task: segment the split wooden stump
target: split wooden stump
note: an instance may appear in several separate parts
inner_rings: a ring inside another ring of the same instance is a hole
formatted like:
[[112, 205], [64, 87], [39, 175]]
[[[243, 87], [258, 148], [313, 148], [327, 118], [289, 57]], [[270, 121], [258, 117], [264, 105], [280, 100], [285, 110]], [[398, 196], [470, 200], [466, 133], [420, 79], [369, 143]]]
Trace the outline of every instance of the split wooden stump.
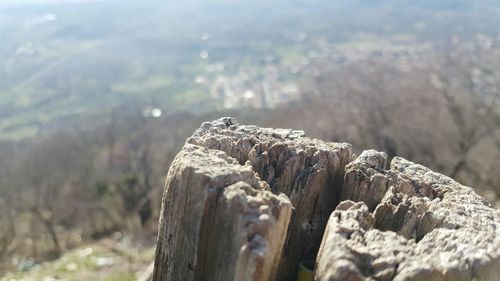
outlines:
[[295, 281], [300, 262], [316, 260], [315, 280], [498, 280], [500, 260], [500, 225], [499, 212], [493, 209], [470, 188], [463, 186], [444, 176], [400, 158], [393, 159], [390, 170], [384, 170], [385, 155], [372, 150], [365, 152], [352, 162], [351, 145], [344, 143], [332, 143], [306, 137], [304, 132], [290, 129], [273, 129], [237, 124], [233, 118], [224, 118], [211, 122], [205, 122], [188, 140], [171, 165], [163, 197], [153, 281]]

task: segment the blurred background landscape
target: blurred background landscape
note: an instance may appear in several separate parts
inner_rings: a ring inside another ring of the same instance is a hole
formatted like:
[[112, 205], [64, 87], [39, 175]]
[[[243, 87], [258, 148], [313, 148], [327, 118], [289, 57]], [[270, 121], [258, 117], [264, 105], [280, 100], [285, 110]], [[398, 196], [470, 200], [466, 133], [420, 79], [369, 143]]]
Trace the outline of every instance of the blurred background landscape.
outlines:
[[0, 0], [0, 280], [136, 280], [152, 261], [163, 184], [170, 163], [186, 139], [204, 121], [232, 115], [242, 124], [301, 129], [311, 136], [326, 140], [352, 143], [356, 153], [369, 148], [385, 151], [391, 157], [398, 155], [450, 176], [473, 188], [499, 208], [500, 183], [500, 0], [442, 0], [438, 1], [370, 0], [331, 1], [327, 0], [198, 0], [172, 1], [146, 0]]

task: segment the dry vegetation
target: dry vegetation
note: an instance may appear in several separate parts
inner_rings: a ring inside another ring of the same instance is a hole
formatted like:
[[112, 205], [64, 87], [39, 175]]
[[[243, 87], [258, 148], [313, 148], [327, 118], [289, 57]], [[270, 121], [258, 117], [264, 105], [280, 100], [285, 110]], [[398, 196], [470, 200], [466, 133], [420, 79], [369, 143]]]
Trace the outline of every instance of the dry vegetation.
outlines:
[[141, 106], [135, 104], [123, 106], [110, 113], [105, 113], [58, 128], [36, 138], [19, 143], [1, 143], [0, 148], [0, 226], [0, 261], [0, 271], [9, 270], [28, 258], [38, 262], [59, 257], [65, 251], [79, 246], [86, 241], [108, 236], [118, 231], [132, 233], [138, 239], [154, 242], [162, 186], [167, 168], [184, 141], [201, 122], [224, 115], [233, 115], [242, 123], [302, 129], [311, 136], [326, 140], [351, 142], [356, 152], [366, 148], [373, 148], [387, 152], [390, 157], [398, 155], [453, 177], [464, 184], [472, 186], [494, 203], [500, 195], [500, 175], [496, 161], [500, 156], [500, 47], [497, 43], [477, 40], [472, 43], [453, 44], [432, 51], [412, 62], [397, 62], [384, 58], [363, 60], [348, 64], [316, 64], [310, 80], [302, 85], [303, 99], [287, 106], [268, 110], [247, 110], [196, 115], [185, 113], [167, 114], [159, 118], [149, 118], [139, 115]]

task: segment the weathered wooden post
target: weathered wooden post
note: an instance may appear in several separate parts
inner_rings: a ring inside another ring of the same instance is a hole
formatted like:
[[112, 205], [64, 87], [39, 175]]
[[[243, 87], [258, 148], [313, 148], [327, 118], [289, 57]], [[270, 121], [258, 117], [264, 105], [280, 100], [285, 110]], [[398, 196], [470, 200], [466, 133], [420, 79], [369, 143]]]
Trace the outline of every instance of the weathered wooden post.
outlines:
[[287, 129], [271, 129], [238, 125], [231, 117], [204, 123], [188, 141], [171, 166], [164, 195], [153, 281], [180, 280], [292, 280], [296, 278], [299, 264], [303, 259], [314, 260], [329, 216], [339, 199], [345, 166], [351, 159], [350, 145], [324, 142], [305, 137], [303, 132]]
[[482, 280], [497, 280], [500, 275], [500, 214], [470, 188], [461, 185], [447, 177], [398, 157], [393, 159], [388, 170], [384, 169], [387, 155], [373, 150], [365, 151], [357, 159], [352, 159], [350, 144], [325, 142], [305, 137], [303, 132], [289, 129], [272, 129], [238, 125], [229, 117], [211, 122], [205, 122], [188, 140], [170, 167], [163, 196], [153, 281], [296, 281], [299, 264], [313, 266], [310, 262], [316, 260], [315, 273], [303, 269], [300, 275], [303, 280], [330, 281]]

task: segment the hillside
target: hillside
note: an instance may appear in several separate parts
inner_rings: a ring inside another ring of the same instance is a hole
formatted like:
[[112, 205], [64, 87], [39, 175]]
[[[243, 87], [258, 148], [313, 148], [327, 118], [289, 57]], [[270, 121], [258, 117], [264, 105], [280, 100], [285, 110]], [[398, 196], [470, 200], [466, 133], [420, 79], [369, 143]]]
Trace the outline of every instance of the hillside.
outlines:
[[[327, 0], [197, 0], [175, 1], [148, 0], [0, 0], [0, 277], [27, 280], [78, 279], [80, 275], [91, 280], [104, 278], [132, 280], [152, 258], [151, 246], [156, 241], [163, 189], [168, 168], [193, 132], [205, 121], [233, 115], [241, 122], [264, 128], [292, 128], [327, 143], [345, 142], [351, 144], [350, 153], [359, 155], [368, 148], [386, 152], [388, 161], [402, 157], [471, 187], [495, 207], [500, 208], [500, 29], [500, 2], [496, 0], [446, 0], [442, 1], [374, 0], [331, 1]], [[295, 174], [295, 168], [302, 167], [301, 180], [313, 171], [312, 148], [303, 151], [293, 169], [284, 171], [277, 163], [254, 167], [263, 178], [271, 178], [270, 186], [279, 187], [278, 174]], [[346, 204], [336, 214], [378, 218], [369, 212], [375, 203], [364, 199], [366, 206]], [[271, 148], [264, 145], [247, 159], [285, 157], [289, 152], [281, 146]], [[314, 231], [314, 243], [302, 245], [295, 224], [291, 242], [306, 252], [319, 246], [319, 234]], [[380, 169], [372, 176], [378, 179], [397, 171]], [[336, 205], [328, 204], [327, 210], [320, 215], [324, 223]], [[235, 194], [254, 192], [246, 187], [235, 186]], [[79, 255], [89, 247], [94, 250], [88, 259]], [[289, 254], [288, 264], [295, 264], [298, 254]], [[322, 147], [320, 155], [338, 157]], [[202, 145], [219, 147], [212, 138]], [[268, 237], [282, 237], [282, 228]], [[242, 141], [247, 149], [256, 143]], [[271, 196], [268, 203], [283, 202]], [[107, 262], [106, 266], [97, 266], [98, 260]], [[118, 272], [122, 263], [128, 269]], [[278, 260], [275, 254], [268, 265]]]
[[[54, 123], [111, 110], [125, 103], [135, 103], [141, 106], [152, 106], [167, 112], [189, 111], [196, 112], [218, 110], [225, 107], [224, 100], [210, 93], [218, 76], [234, 76], [250, 72], [248, 83], [259, 83], [264, 65], [280, 69], [302, 61], [321, 51], [321, 46], [342, 43], [366, 44], [366, 38], [390, 39], [396, 36], [437, 42], [455, 35], [472, 36], [478, 33], [494, 34], [498, 25], [498, 5], [490, 1], [449, 1], [436, 3], [427, 1], [417, 3], [405, 1], [352, 1], [342, 4], [329, 1], [256, 1], [242, 6], [240, 2], [223, 0], [211, 2], [189, 1], [179, 4], [151, 0], [138, 2], [128, 0], [122, 1], [3, 1], [0, 5], [0, 63], [0, 130], [2, 139], [20, 139], [36, 135], [40, 129]], [[280, 79], [288, 83], [277, 87], [289, 87], [307, 78], [301, 73], [279, 71]]]

